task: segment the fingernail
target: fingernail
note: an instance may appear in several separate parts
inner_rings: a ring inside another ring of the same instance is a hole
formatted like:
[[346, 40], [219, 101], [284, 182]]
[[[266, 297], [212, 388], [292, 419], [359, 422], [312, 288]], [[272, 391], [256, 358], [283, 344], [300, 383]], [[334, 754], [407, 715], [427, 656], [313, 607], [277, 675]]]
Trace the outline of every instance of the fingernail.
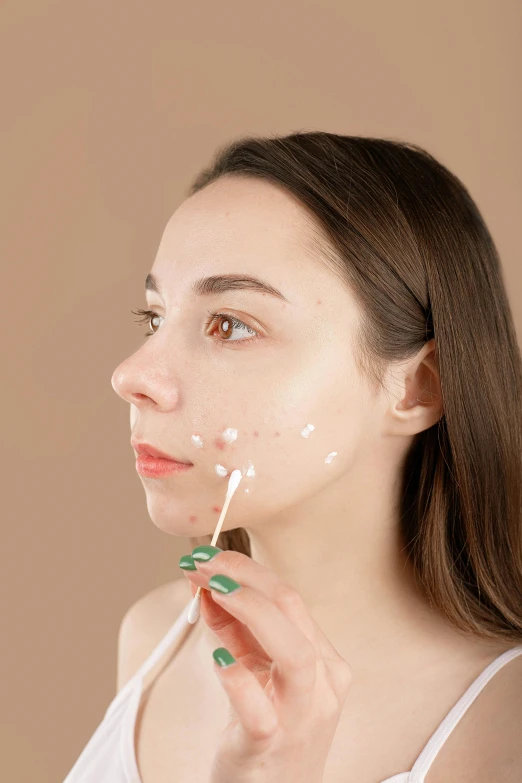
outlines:
[[180, 557], [179, 562], [179, 567], [185, 570], [197, 571], [197, 568], [191, 555], [189, 554], [185, 554]]
[[212, 589], [224, 594], [228, 594], [235, 591], [241, 587], [239, 583], [226, 575], [218, 574], [212, 576], [209, 580], [209, 587]]
[[213, 558], [214, 556], [223, 551], [221, 548], [209, 545], [201, 545], [193, 549], [191, 555], [195, 561], [200, 562], [207, 562]]
[[225, 667], [230, 665], [236, 662], [236, 660], [225, 647], [220, 647], [213, 651], [213, 658], [221, 667]]

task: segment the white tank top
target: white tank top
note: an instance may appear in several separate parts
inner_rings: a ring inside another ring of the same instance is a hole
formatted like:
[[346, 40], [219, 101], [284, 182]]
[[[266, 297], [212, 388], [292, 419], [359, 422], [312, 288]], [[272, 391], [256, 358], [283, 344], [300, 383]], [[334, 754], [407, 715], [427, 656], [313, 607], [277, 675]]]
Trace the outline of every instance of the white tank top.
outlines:
[[[134, 743], [135, 722], [141, 698], [144, 678], [148, 672], [161, 658], [175, 640], [189, 624], [187, 615], [191, 599], [174, 623], [135, 674], [117, 694], [107, 709], [102, 720], [63, 783], [142, 783], [137, 764]], [[522, 653], [522, 643], [502, 653], [481, 672], [441, 722], [424, 747], [411, 769], [388, 778], [380, 783], [424, 783], [425, 777], [442, 746], [471, 704], [495, 673], [511, 660]]]

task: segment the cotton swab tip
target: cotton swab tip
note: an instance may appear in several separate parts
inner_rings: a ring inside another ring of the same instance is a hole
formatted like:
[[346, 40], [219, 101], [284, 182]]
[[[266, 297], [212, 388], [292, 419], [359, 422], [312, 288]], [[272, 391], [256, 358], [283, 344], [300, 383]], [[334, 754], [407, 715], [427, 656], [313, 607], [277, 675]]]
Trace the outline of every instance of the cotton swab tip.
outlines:
[[231, 474], [229, 479], [227, 491], [227, 495], [233, 494], [237, 488], [241, 480], [242, 476], [240, 469], [235, 469]]
[[190, 624], [195, 624], [199, 618], [200, 614], [200, 594], [196, 594], [193, 598], [191, 603], [189, 607], [187, 619]]

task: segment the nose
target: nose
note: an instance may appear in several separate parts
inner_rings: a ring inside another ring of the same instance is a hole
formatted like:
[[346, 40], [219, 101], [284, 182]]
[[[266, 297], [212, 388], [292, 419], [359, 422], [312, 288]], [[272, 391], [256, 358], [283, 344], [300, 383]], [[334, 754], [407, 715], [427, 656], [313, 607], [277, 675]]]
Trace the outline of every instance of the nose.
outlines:
[[141, 360], [139, 352], [121, 362], [116, 368], [111, 377], [111, 384], [116, 394], [128, 403], [138, 406], [151, 406], [165, 412], [176, 408], [178, 404], [179, 394], [178, 384], [163, 362], [156, 366], [149, 361], [145, 365]]

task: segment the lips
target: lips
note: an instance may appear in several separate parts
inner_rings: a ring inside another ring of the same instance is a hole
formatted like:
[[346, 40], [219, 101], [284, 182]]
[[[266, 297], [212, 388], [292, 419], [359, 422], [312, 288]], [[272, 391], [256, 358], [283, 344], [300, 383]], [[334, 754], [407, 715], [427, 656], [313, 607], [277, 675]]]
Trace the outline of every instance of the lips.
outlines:
[[162, 451], [145, 442], [141, 442], [131, 439], [131, 446], [141, 455], [146, 455], [161, 459], [165, 459], [182, 464], [191, 465], [194, 463], [184, 461]]

